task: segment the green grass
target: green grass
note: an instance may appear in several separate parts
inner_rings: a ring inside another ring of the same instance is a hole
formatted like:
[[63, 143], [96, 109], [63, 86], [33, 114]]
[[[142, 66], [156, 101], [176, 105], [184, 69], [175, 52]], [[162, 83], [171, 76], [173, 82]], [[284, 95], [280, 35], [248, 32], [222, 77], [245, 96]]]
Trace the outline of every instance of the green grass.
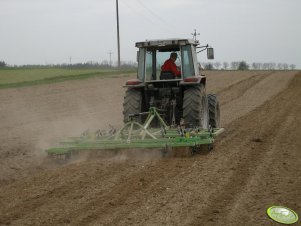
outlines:
[[20, 87], [36, 85], [53, 83], [65, 81], [69, 80], [84, 79], [95, 77], [101, 77], [99, 78], [105, 77], [126, 76], [135, 72], [135, 70], [115, 70], [93, 69], [72, 69], [50, 68], [7, 68], [5, 69], [0, 69], [0, 89], [7, 88]]

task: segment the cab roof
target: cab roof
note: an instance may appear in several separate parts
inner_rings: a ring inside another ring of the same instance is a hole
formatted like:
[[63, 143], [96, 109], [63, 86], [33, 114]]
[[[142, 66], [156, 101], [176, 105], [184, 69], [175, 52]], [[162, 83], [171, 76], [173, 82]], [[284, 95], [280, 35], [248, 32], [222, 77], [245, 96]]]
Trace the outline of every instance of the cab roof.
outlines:
[[190, 39], [182, 39], [177, 38], [173, 39], [163, 39], [151, 40], [147, 40], [143, 42], [138, 42], [134, 45], [138, 48], [147, 47], [156, 47], [173, 46], [177, 46], [190, 44], [197, 45], [195, 46], [199, 45], [199, 41], [198, 40]]

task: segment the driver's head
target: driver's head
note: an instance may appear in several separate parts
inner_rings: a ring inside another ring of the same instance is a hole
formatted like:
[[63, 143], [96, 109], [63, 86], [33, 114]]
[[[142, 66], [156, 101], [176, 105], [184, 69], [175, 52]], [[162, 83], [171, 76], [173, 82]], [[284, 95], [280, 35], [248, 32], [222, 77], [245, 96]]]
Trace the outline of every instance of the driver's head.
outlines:
[[173, 52], [170, 54], [170, 58], [174, 60], [175, 62], [177, 58], [177, 53], [176, 52]]

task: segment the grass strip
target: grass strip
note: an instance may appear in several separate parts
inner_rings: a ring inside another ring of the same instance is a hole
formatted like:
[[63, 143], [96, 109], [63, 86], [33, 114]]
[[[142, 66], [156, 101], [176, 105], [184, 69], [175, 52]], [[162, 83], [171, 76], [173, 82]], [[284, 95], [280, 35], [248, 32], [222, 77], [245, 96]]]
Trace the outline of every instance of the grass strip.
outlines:
[[13, 88], [23, 87], [39, 85], [46, 84], [57, 83], [72, 80], [77, 80], [86, 79], [94, 77], [96, 78], [109, 77], [124, 77], [129, 75], [130, 74], [136, 72], [132, 70], [127, 70], [129, 71], [119, 71], [99, 72], [93, 72], [80, 74], [66, 75], [60, 75], [52, 77], [41, 79], [31, 81], [27, 81], [12, 83], [0, 84], [0, 89]]

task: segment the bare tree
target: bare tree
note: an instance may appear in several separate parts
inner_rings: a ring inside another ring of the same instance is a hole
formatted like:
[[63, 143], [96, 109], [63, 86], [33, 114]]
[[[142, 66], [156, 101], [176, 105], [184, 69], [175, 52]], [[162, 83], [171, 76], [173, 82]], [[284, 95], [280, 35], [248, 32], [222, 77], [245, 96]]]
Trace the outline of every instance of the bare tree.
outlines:
[[258, 63], [258, 68], [260, 71], [263, 67], [263, 63]]
[[267, 63], [263, 63], [262, 69], [264, 70], [268, 70], [269, 68], [269, 64]]
[[104, 67], [110, 67], [112, 65], [111, 62], [107, 61], [109, 60], [104, 60], [102, 61], [101, 61], [100, 65]]
[[262, 69], [263, 65], [262, 63], [257, 62], [253, 62], [252, 65], [252, 69], [257, 70], [258, 70]]
[[223, 67], [226, 71], [228, 69], [229, 65], [229, 63], [227, 62], [223, 62]]
[[219, 62], [215, 62], [214, 65], [215, 69], [219, 70], [221, 66], [221, 63]]
[[233, 70], [237, 70], [240, 62], [231, 62], [231, 69]]
[[287, 63], [283, 63], [283, 68], [284, 70], [288, 70], [289, 67]]
[[270, 64], [270, 68], [271, 70], [275, 70], [276, 68], [276, 63], [272, 62]]
[[238, 70], [248, 70], [249, 69], [249, 65], [244, 61], [241, 61], [240, 63], [239, 61]]
[[283, 70], [283, 64], [282, 63], [278, 63], [277, 66], [279, 70]]
[[6, 67], [6, 63], [4, 61], [0, 61], [0, 67]]
[[212, 64], [210, 63], [205, 63], [204, 65], [204, 69], [207, 70], [213, 70], [214, 69]]
[[296, 66], [295, 64], [290, 64], [289, 66], [291, 70], [295, 70]]
[[252, 69], [257, 70], [263, 69], [262, 68], [262, 63], [254, 62], [252, 64]]

